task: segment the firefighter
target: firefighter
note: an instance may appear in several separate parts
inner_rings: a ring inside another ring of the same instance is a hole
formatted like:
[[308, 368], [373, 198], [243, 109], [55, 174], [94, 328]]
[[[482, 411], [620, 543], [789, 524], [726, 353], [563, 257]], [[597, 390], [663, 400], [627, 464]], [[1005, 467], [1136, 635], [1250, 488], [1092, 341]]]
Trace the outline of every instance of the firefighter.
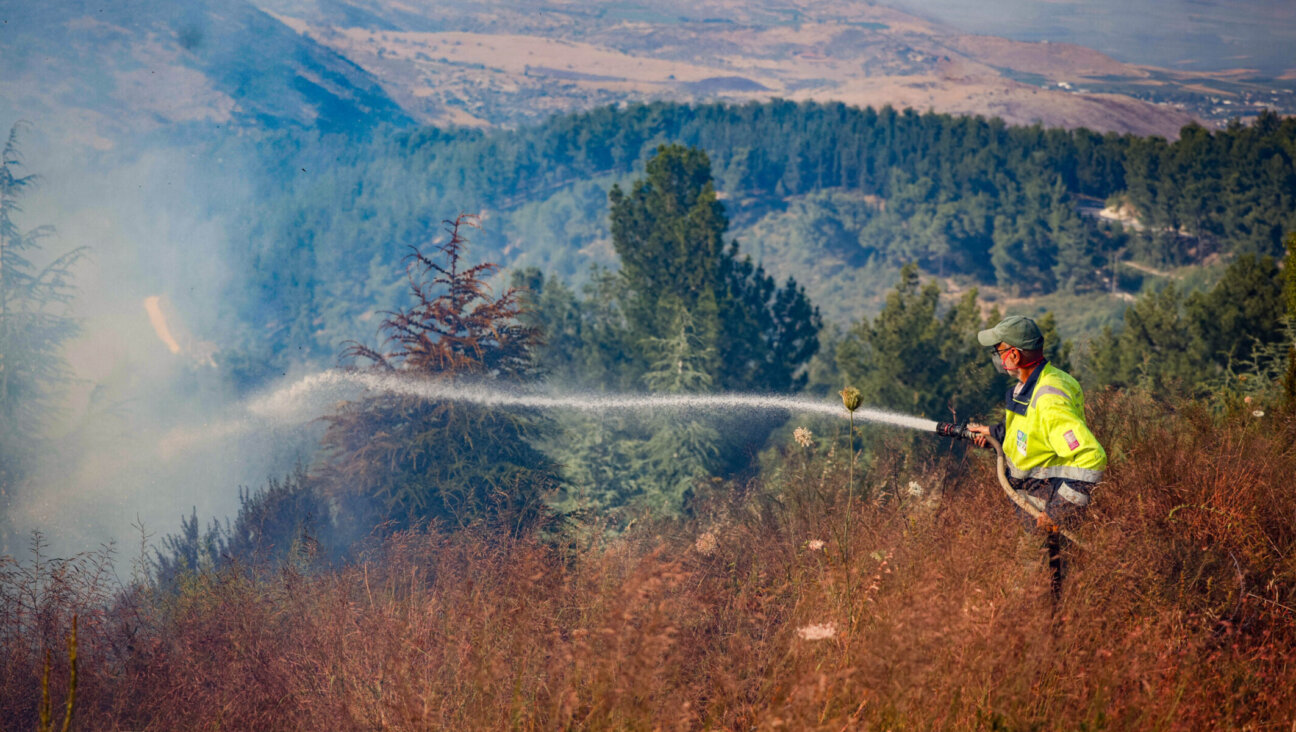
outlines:
[[977, 333], [980, 344], [993, 350], [992, 357], [997, 369], [1013, 376], [1016, 383], [1007, 391], [1005, 422], [992, 426], [968, 424], [977, 444], [984, 446], [989, 435], [1001, 443], [1010, 484], [1041, 512], [1035, 523], [1046, 534], [1055, 593], [1059, 592], [1062, 576], [1060, 527], [1074, 523], [1090, 503], [1093, 486], [1101, 481], [1107, 460], [1105, 450], [1085, 424], [1083, 392], [1075, 379], [1045, 359], [1042, 332], [1033, 320], [1020, 316], [1009, 316], [994, 327]]

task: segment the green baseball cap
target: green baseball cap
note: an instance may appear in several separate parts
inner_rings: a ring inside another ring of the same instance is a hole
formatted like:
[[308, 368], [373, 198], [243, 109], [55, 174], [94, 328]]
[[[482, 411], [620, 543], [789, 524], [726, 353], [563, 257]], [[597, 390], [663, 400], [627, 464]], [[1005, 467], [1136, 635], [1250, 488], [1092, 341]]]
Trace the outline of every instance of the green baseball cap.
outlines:
[[990, 329], [979, 331], [978, 340], [981, 345], [989, 347], [1001, 343], [1026, 351], [1042, 349], [1044, 340], [1041, 332], [1034, 320], [1021, 316], [1009, 316]]

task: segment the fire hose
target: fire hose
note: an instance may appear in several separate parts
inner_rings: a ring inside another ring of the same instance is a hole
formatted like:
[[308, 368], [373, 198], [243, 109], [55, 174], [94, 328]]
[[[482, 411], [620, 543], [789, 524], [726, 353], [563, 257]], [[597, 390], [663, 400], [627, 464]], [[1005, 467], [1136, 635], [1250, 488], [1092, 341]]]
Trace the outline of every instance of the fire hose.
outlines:
[[1038, 523], [1041, 516], [1045, 516], [1054, 526], [1055, 531], [1077, 546], [1084, 546], [1073, 533], [1058, 526], [1044, 512], [1030, 503], [1022, 491], [1015, 490], [1008, 481], [1006, 471], [1006, 458], [1001, 444], [993, 436], [976, 434], [969, 431], [965, 425], [946, 423], [938, 423], [936, 432], [944, 436], [974, 441], [979, 437], [984, 437], [986, 446], [993, 448], [997, 456], [996, 476], [1004, 492], [1013, 503]]

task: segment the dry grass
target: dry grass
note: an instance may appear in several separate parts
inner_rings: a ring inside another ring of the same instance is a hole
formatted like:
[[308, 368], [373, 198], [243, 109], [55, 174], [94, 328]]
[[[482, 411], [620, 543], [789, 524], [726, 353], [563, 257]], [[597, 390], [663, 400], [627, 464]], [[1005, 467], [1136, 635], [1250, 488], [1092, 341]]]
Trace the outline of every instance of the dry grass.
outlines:
[[[124, 594], [108, 604], [103, 575], [8, 564], [0, 577], [5, 605], [0, 715], [14, 729], [35, 726], [43, 648], [60, 649], [72, 611], [82, 616], [78, 723], [92, 729], [501, 729], [984, 729], [1176, 729], [1289, 727], [1296, 718], [1293, 597], [1296, 593], [1296, 499], [1287, 480], [1296, 470], [1296, 422], [1282, 418], [1213, 417], [1194, 408], [1174, 413], [1143, 398], [1111, 394], [1097, 398], [1093, 426], [1110, 444], [1114, 464], [1085, 533], [1089, 549], [1074, 555], [1062, 602], [1054, 610], [1038, 540], [1023, 533], [992, 481], [988, 460], [947, 457], [920, 470], [883, 464], [865, 477], [869, 494], [854, 503], [850, 563], [842, 561], [845, 455], [827, 456], [790, 444], [775, 485], [736, 489], [692, 521], [639, 527], [627, 537], [559, 548], [530, 539], [506, 541], [477, 531], [400, 533], [348, 568], [263, 573], [241, 570], [195, 575], [174, 595]], [[57, 574], [64, 590], [40, 595], [29, 590]], [[911, 479], [926, 489], [921, 497], [906, 489]]]

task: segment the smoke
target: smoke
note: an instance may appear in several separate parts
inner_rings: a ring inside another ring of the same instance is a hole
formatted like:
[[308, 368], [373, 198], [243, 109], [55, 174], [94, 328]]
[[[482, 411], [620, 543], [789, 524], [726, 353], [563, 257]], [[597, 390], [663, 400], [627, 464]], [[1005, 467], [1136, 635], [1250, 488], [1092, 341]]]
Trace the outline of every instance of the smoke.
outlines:
[[58, 125], [44, 127], [38, 118], [20, 139], [27, 172], [40, 174], [42, 184], [23, 199], [22, 230], [52, 224], [57, 233], [44, 241], [41, 257], [50, 259], [75, 247], [87, 247], [90, 255], [74, 271], [78, 295], [68, 312], [81, 320], [81, 334], [67, 346], [66, 357], [73, 376], [60, 411], [50, 417], [46, 444], [34, 474], [11, 492], [0, 516], [0, 554], [20, 552], [32, 530], [42, 531], [54, 552], [65, 556], [112, 541], [124, 546], [138, 545], [137, 523], [156, 537], [177, 531], [181, 517], [196, 509], [203, 521], [236, 514], [239, 486], [257, 486], [308, 459], [319, 432], [314, 424], [268, 425], [243, 421], [237, 394], [213, 359], [218, 344], [211, 343], [231, 294], [239, 291], [241, 277], [226, 263], [231, 247], [219, 210], [236, 211], [249, 193], [233, 162], [203, 159], [193, 150], [163, 143], [98, 155], [63, 144]]
[[[83, 319], [83, 333], [66, 351], [75, 379], [37, 473], [10, 498], [0, 552], [12, 553], [33, 529], [44, 532], [55, 552], [68, 555], [110, 541], [132, 547], [138, 539], [137, 524], [156, 536], [178, 531], [180, 518], [195, 510], [204, 522], [236, 515], [239, 486], [257, 486], [311, 458], [322, 427], [317, 420], [338, 402], [378, 391], [430, 399], [466, 401], [494, 408], [564, 409], [585, 411], [664, 410], [738, 414], [760, 409], [841, 418], [847, 414], [840, 404], [793, 397], [743, 394], [665, 395], [531, 392], [492, 385], [434, 382], [366, 373], [333, 371], [286, 375], [287, 386], [247, 402], [238, 396], [212, 355], [219, 349], [211, 334], [229, 330], [220, 320], [245, 279], [229, 265], [233, 251], [222, 215], [238, 215], [240, 202], [251, 195], [235, 161], [197, 159], [188, 148], [158, 146], [139, 153], [89, 158], [59, 150], [50, 140], [32, 139], [27, 149], [30, 168], [41, 173], [46, 184], [28, 199], [22, 227], [53, 224], [59, 234], [45, 243], [49, 257], [78, 246], [88, 246], [92, 257], [75, 274], [81, 292], [72, 312]], [[861, 408], [856, 419], [921, 430], [934, 430], [934, 421]]]

